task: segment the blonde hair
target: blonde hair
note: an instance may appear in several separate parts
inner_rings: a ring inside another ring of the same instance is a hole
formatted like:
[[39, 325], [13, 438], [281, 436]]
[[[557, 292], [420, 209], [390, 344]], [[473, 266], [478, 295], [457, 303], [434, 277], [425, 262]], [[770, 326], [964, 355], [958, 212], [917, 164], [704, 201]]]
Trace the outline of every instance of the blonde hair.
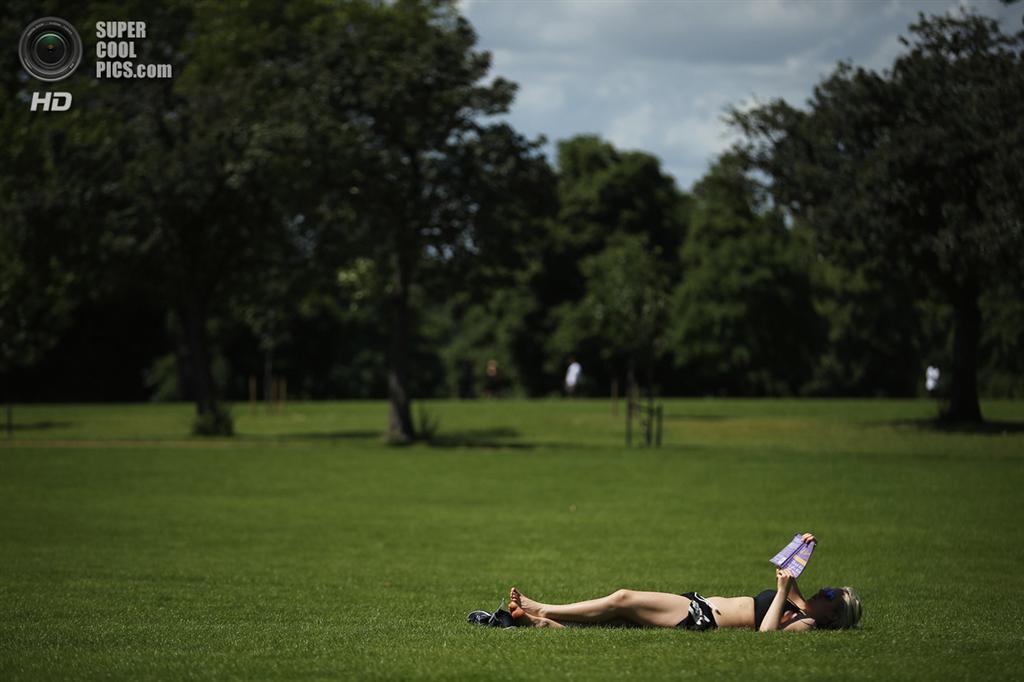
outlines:
[[840, 603], [835, 619], [831, 625], [832, 629], [849, 629], [857, 626], [862, 616], [863, 611], [860, 598], [856, 591], [850, 586], [845, 586], [841, 588]]

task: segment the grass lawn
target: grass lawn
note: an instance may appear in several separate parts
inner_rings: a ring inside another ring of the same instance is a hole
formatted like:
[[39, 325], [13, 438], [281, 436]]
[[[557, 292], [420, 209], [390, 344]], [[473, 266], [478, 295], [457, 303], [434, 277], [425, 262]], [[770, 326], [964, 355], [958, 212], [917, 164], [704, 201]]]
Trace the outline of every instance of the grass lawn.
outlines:
[[[16, 406], [14, 438], [0, 441], [0, 679], [579, 678], [891, 679], [1004, 678], [1019, 676], [1024, 665], [1024, 402], [988, 402], [982, 408], [995, 425], [981, 433], [943, 432], [926, 427], [935, 405], [924, 401], [769, 401], [675, 400], [666, 402], [665, 447], [625, 449], [622, 418], [601, 401], [493, 401], [428, 403], [442, 430], [436, 444], [390, 449], [378, 437], [386, 416], [383, 403], [295, 403], [278, 413], [236, 406], [238, 437], [208, 440], [187, 437], [192, 409], [183, 405]], [[821, 542], [801, 582], [806, 594], [824, 584], [857, 586], [866, 606], [862, 629], [850, 632], [774, 633], [616, 629], [490, 630], [465, 624], [467, 611], [495, 607], [511, 583], [544, 602], [590, 598], [622, 587], [715, 595], [753, 594], [775, 584], [769, 558], [799, 530], [816, 532]]]

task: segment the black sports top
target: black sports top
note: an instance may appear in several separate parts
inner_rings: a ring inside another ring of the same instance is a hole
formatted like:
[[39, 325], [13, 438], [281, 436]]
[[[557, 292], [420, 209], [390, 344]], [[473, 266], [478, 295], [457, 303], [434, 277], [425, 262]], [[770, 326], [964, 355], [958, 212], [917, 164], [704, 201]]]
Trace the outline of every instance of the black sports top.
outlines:
[[[772, 603], [776, 594], [776, 590], [769, 589], [761, 592], [757, 595], [753, 597], [755, 609], [755, 630], [759, 630], [760, 626]], [[783, 607], [783, 614], [790, 612], [803, 613], [793, 603], [787, 600]]]

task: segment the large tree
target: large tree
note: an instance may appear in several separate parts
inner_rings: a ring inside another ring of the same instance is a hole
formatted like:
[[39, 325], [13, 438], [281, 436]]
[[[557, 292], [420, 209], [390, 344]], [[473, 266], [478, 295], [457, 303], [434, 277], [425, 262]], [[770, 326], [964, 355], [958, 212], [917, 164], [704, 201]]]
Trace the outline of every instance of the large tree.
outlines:
[[[169, 79], [95, 80], [84, 64], [74, 77], [62, 83], [75, 97], [72, 110], [63, 115], [30, 117], [8, 139], [9, 165], [4, 163], [4, 207], [23, 211], [39, 203], [53, 219], [36, 222], [34, 239], [49, 257], [36, 268], [37, 278], [47, 275], [43, 267], [59, 259], [88, 287], [84, 295], [113, 286], [147, 289], [174, 314], [179, 337], [179, 355], [188, 394], [197, 403], [197, 430], [223, 433], [232, 430], [211, 371], [213, 352], [208, 326], [213, 317], [225, 313], [240, 290], [250, 290], [259, 279], [247, 276], [302, 243], [300, 209], [307, 184], [298, 172], [316, 153], [301, 124], [302, 100], [290, 94], [302, 91], [304, 73], [294, 57], [304, 55], [303, 30], [319, 5], [300, 1], [283, 8], [277, 3], [256, 1], [235, 7], [177, 2], [158, 5], [131, 0], [120, 4], [117, 13], [146, 18], [150, 29], [142, 46], [145, 62], [173, 64], [174, 76]], [[24, 80], [4, 85], [10, 100], [24, 102], [36, 83]], [[74, 17], [83, 30], [111, 14], [97, 5]]]
[[821, 336], [820, 322], [813, 308], [805, 245], [784, 223], [781, 213], [767, 205], [740, 158], [728, 153], [716, 161], [706, 175], [695, 185], [692, 224], [680, 254], [685, 276], [674, 291], [668, 333], [677, 366], [684, 369], [687, 392], [740, 395], [784, 395], [797, 393], [808, 379]]
[[177, 68], [173, 80], [105, 84], [95, 95], [96, 105], [106, 107], [121, 149], [120, 174], [115, 188], [121, 204], [109, 214], [102, 248], [121, 256], [122, 270], [144, 286], [150, 287], [173, 314], [178, 340], [178, 356], [187, 394], [196, 404], [198, 432], [231, 433], [231, 420], [221, 406], [223, 394], [212, 373], [214, 346], [209, 327], [213, 319], [234, 314], [240, 301], [265, 324], [279, 294], [281, 268], [293, 268], [310, 237], [302, 212], [313, 189], [305, 171], [319, 154], [306, 117], [307, 102], [302, 96], [308, 64], [303, 43], [319, 10], [311, 3], [292, 3], [286, 8], [268, 1], [239, 5], [168, 6], [161, 10], [145, 46], [154, 61], [165, 55]]
[[[547, 352], [536, 361], [547, 370], [548, 389], [560, 385], [567, 355], [574, 354], [584, 366], [590, 380], [610, 380], [622, 369], [629, 373], [630, 360], [649, 369], [658, 333], [636, 330], [646, 336], [634, 340], [643, 347], [628, 347], [632, 342], [620, 337], [642, 316], [646, 327], [650, 313], [662, 305], [648, 306], [663, 295], [661, 281], [673, 281], [680, 276], [678, 250], [687, 232], [688, 197], [680, 192], [657, 158], [644, 152], [621, 150], [593, 135], [582, 135], [558, 142], [558, 212], [550, 227], [529, 284], [537, 304], [536, 320], [529, 327], [533, 349]], [[598, 321], [593, 315], [614, 309], [614, 323], [609, 316]], [[550, 339], [543, 347], [532, 341], [538, 337]], [[626, 288], [616, 293], [613, 281]]]
[[[0, 376], [4, 376], [6, 399], [11, 400], [11, 371], [35, 364], [58, 342], [79, 302], [96, 297], [106, 284], [101, 277], [110, 261], [91, 247], [93, 242], [87, 236], [102, 230], [102, 213], [113, 204], [107, 185], [116, 178], [116, 145], [108, 138], [109, 125], [102, 113], [81, 104], [89, 76], [82, 71], [59, 85], [75, 95], [75, 106], [68, 112], [54, 113], [32, 112], [29, 107], [31, 92], [52, 89], [26, 75], [18, 62], [17, 50], [11, 49], [0, 60], [0, 178]], [[0, 8], [0, 34], [14, 40], [29, 22], [41, 15], [59, 13], [53, 3], [43, 4], [14, 0]]]
[[1024, 252], [1024, 114], [1024, 33], [1006, 36], [992, 19], [966, 13], [956, 16], [923, 17], [911, 27], [906, 52], [883, 74], [843, 63], [817, 87], [805, 110], [779, 100], [733, 116], [750, 141], [746, 149], [771, 179], [772, 192], [780, 204], [806, 220], [814, 230], [822, 253], [843, 262], [863, 254], [886, 261], [894, 272], [903, 272], [908, 286], [918, 282], [940, 291], [955, 312], [950, 403], [944, 417], [959, 421], [981, 420], [977, 386], [978, 351], [982, 328], [979, 298], [1002, 278], [1020, 276]]
[[[431, 293], [442, 297], [463, 283], [452, 278], [468, 260], [497, 256], [502, 239], [514, 239], [537, 194], [543, 196], [550, 179], [538, 142], [529, 142], [506, 124], [490, 118], [507, 111], [517, 87], [501, 78], [485, 81], [490, 69], [490, 54], [475, 50], [476, 34], [452, 2], [403, 0], [399, 2], [348, 5], [344, 21], [322, 22], [320, 68], [314, 78], [314, 88], [322, 88], [326, 110], [341, 128], [358, 134], [359, 176], [325, 194], [317, 213], [330, 217], [351, 207], [354, 222], [338, 222], [346, 240], [355, 240], [359, 252], [372, 260], [389, 328], [388, 355], [389, 440], [401, 444], [417, 438], [411, 413], [410, 372], [419, 312], [414, 304], [417, 288], [441, 285]], [[351, 148], [351, 144], [325, 127], [323, 155]]]

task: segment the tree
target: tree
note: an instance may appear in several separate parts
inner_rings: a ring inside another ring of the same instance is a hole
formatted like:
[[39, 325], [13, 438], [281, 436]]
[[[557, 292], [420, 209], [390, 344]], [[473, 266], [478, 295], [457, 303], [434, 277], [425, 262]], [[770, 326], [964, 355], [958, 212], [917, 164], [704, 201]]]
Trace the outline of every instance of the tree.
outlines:
[[[152, 26], [146, 41], [147, 60], [172, 63], [175, 78], [95, 82], [84, 67], [63, 85], [76, 92], [73, 110], [59, 117], [32, 116], [9, 140], [10, 170], [24, 168], [24, 178], [6, 176], [4, 205], [13, 211], [45, 206], [34, 222], [36, 240], [46, 255], [34, 272], [36, 279], [46, 276], [45, 264], [57, 261], [80, 282], [89, 284], [84, 297], [117, 285], [149, 289], [174, 312], [182, 338], [182, 359], [196, 408], [199, 431], [230, 432], [232, 425], [220, 406], [210, 367], [212, 356], [208, 325], [212, 316], [222, 311], [241, 280], [239, 275], [292, 241], [295, 214], [287, 204], [294, 186], [285, 170], [302, 165], [293, 153], [304, 139], [294, 120], [294, 100], [276, 96], [299, 85], [286, 59], [303, 51], [292, 29], [304, 18], [302, 2], [275, 14], [275, 3], [253, 2], [224, 22], [226, 11], [209, 4], [170, 3], [157, 7], [126, 1], [120, 11], [146, 16]], [[4, 84], [15, 101], [25, 101], [34, 81]], [[232, 40], [233, 50], [223, 50], [223, 36], [248, 31], [251, 41]], [[258, 51], [264, 59], [246, 59]], [[35, 156], [45, 163], [28, 165]]]
[[[810, 270], [815, 292], [815, 306], [826, 328], [823, 348], [815, 363], [814, 376], [803, 390], [806, 394], [832, 396], [915, 396], [923, 374], [922, 360], [938, 362], [921, 356], [928, 345], [922, 328], [927, 326], [913, 291], [898, 274], [894, 275], [883, 258], [864, 256], [854, 265], [841, 265], [823, 258], [813, 259]], [[939, 353], [945, 344], [935, 346], [934, 352]]]
[[657, 157], [644, 152], [619, 150], [596, 136], [581, 135], [558, 143], [559, 201], [558, 223], [566, 230], [565, 238], [573, 248], [576, 256], [592, 254], [603, 249], [608, 239], [616, 233], [642, 235], [668, 266], [675, 264], [676, 252], [685, 235], [685, 202], [671, 177], [664, 173]]
[[[233, 430], [211, 369], [214, 353], [209, 326], [214, 317], [230, 315], [233, 302], [268, 298], [277, 278], [257, 276], [301, 249], [306, 237], [300, 202], [309, 196], [306, 180], [297, 171], [315, 155], [304, 126], [302, 99], [281, 94], [298, 91], [303, 83], [302, 63], [294, 58], [302, 52], [303, 29], [311, 11], [309, 2], [283, 8], [267, 1], [237, 6], [202, 5], [196, 9], [175, 5], [164, 8], [146, 47], [176, 64], [174, 79], [112, 85], [97, 93], [94, 100], [107, 111], [120, 150], [117, 206], [108, 214], [101, 248], [120, 257], [124, 275], [152, 288], [173, 313], [180, 336], [179, 358], [190, 396], [196, 403], [198, 433], [227, 434]], [[223, 50], [224, 37], [229, 35], [237, 49]]]
[[[0, 97], [5, 105], [0, 111], [0, 237], [0, 373], [9, 385], [12, 370], [36, 363], [58, 341], [78, 303], [96, 294], [103, 286], [93, 284], [106, 264], [104, 257], [90, 250], [83, 236], [95, 231], [101, 222], [89, 209], [111, 205], [104, 183], [114, 177], [111, 169], [114, 147], [107, 139], [103, 117], [81, 106], [54, 118], [29, 111], [29, 92], [41, 84], [25, 76], [12, 49], [0, 71]], [[0, 11], [0, 33], [14, 37], [41, 11], [37, 3], [11, 2]], [[77, 92], [86, 80], [81, 74], [61, 83], [63, 87]], [[9, 402], [12, 397], [8, 384], [5, 397]]]
[[653, 371], [655, 360], [663, 350], [669, 285], [665, 266], [659, 259], [659, 249], [650, 247], [643, 235], [618, 234], [612, 237], [605, 249], [584, 259], [580, 265], [586, 292], [580, 301], [565, 304], [551, 343], [560, 350], [559, 357], [569, 356], [582, 348], [589, 348], [614, 370], [615, 366], [625, 366], [627, 393], [635, 385], [637, 365], [645, 373], [649, 392], [654, 390]]
[[980, 368], [980, 384], [983, 391], [992, 397], [1012, 398], [1017, 399], [1024, 397], [1024, 278], [1019, 278], [1015, 281], [1006, 281], [993, 287], [984, 294], [981, 300], [981, 307], [986, 323], [981, 343], [983, 354], [989, 361]]
[[[649, 370], [652, 350], [622, 347], [624, 330], [611, 328], [629, 316], [635, 323], [637, 311], [627, 312], [632, 304], [644, 298], [651, 302], [662, 281], [675, 281], [680, 275], [677, 251], [687, 231], [688, 198], [678, 190], [673, 179], [662, 171], [659, 159], [647, 153], [622, 151], [595, 136], [581, 135], [558, 143], [558, 215], [548, 226], [545, 243], [529, 282], [539, 312], [528, 328], [532, 338], [550, 338], [539, 361], [549, 377], [560, 382], [566, 355], [577, 355], [584, 366], [598, 369], [587, 374], [600, 380], [614, 375], [618, 365], [640, 362]], [[627, 288], [621, 299], [608, 283], [612, 280]], [[661, 336], [646, 333], [637, 343], [655, 343]], [[599, 309], [604, 321], [596, 324]], [[619, 316], [614, 324], [607, 314]]]
[[691, 227], [680, 256], [685, 275], [673, 293], [669, 339], [678, 366], [684, 369], [689, 391], [737, 395], [790, 395], [798, 392], [809, 377], [821, 338], [820, 322], [814, 310], [806, 252], [799, 240], [784, 223], [780, 212], [766, 206], [741, 159], [729, 153], [720, 158], [694, 188], [694, 207]]
[[911, 26], [907, 52], [882, 74], [842, 63], [831, 76], [818, 85], [805, 111], [779, 100], [746, 112], [734, 112], [733, 120], [747, 135], [746, 152], [771, 179], [772, 193], [781, 206], [804, 218], [814, 231], [818, 248], [828, 257], [845, 263], [863, 254], [883, 260], [910, 283], [918, 281], [941, 292], [955, 313], [951, 395], [945, 418], [958, 421], [980, 421], [977, 384], [978, 351], [982, 330], [979, 297], [1002, 277], [1020, 276], [1024, 256], [1023, 197], [1024, 175], [1024, 34], [1003, 35], [994, 20], [968, 13], [923, 18]]
[[[516, 225], [532, 204], [531, 191], [541, 189], [547, 168], [536, 142], [529, 142], [504, 123], [488, 122], [488, 118], [508, 111], [516, 86], [500, 77], [483, 83], [490, 67], [490, 54], [475, 51], [476, 34], [452, 2], [406, 2], [353, 4], [347, 7], [345, 21], [322, 23], [326, 47], [319, 55], [320, 77], [325, 83], [325, 112], [358, 135], [359, 176], [348, 183], [339, 203], [353, 207], [354, 224], [342, 223], [339, 228], [359, 244], [358, 251], [372, 260], [383, 285], [382, 292], [389, 330], [388, 355], [389, 441], [403, 444], [417, 438], [411, 414], [410, 362], [417, 331], [417, 312], [412, 302], [418, 285], [450, 284], [466, 260], [493, 253], [503, 239], [515, 237]], [[323, 151], [326, 156], [351, 148], [351, 143], [326, 136]], [[332, 214], [339, 197], [325, 196], [320, 212]]]
[[45, 263], [27, 264], [10, 214], [0, 216], [0, 376], [5, 377], [6, 429], [9, 434], [13, 428], [12, 419], [10, 375], [15, 368], [32, 365], [57, 341], [67, 322], [76, 299], [71, 292], [75, 278], [51, 258]]

